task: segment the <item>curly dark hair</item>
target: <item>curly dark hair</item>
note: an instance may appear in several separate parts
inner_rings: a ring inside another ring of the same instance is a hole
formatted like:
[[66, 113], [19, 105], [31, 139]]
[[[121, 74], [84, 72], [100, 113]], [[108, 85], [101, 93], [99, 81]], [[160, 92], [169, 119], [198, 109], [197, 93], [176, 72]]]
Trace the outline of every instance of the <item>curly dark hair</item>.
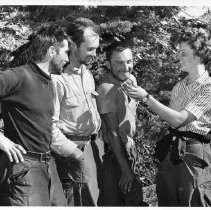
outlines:
[[132, 50], [130, 45], [125, 41], [114, 41], [114, 42], [106, 47], [106, 60], [109, 61], [110, 61], [111, 58], [114, 51], [121, 52], [126, 49], [128, 49]]
[[70, 36], [72, 40], [76, 43], [76, 44], [78, 48], [83, 41], [84, 43], [84, 32], [86, 28], [92, 28], [93, 31], [97, 34], [99, 34], [99, 27], [91, 20], [87, 18], [79, 18], [72, 22], [66, 26], [66, 31], [68, 35], [69, 36]]
[[66, 40], [68, 41], [69, 45], [71, 44], [71, 40], [70, 39], [67, 35], [64, 30], [59, 27], [54, 25], [55, 26], [42, 27], [38, 32], [31, 35], [30, 34], [29, 41], [29, 48], [27, 49], [27, 53], [29, 57], [29, 59], [36, 62], [38, 61], [42, 61], [46, 54], [50, 46], [54, 46], [58, 53], [59, 49], [59, 48], [63, 47], [63, 41]]
[[191, 47], [196, 55], [201, 58], [201, 63], [205, 64], [206, 65], [210, 60], [211, 62], [211, 38], [210, 33], [207, 29], [197, 28], [184, 28], [186, 29], [181, 29], [179, 33], [177, 34], [176, 38], [172, 39], [173, 42], [174, 40], [174, 45], [177, 44], [184, 42], [187, 42]]

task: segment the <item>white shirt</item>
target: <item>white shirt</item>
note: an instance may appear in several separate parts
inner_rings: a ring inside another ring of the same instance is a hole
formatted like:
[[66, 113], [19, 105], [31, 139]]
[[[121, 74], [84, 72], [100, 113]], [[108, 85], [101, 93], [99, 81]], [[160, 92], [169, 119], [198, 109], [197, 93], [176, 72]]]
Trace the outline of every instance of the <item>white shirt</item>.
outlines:
[[66, 69], [65, 73], [61, 75], [52, 75], [52, 80], [55, 88], [54, 111], [53, 121], [52, 144], [52, 149], [58, 153], [66, 156], [72, 153], [76, 147], [75, 143], [66, 138], [64, 134], [80, 136], [89, 136], [97, 133], [101, 126], [101, 122], [99, 114], [97, 110], [96, 101], [96, 96], [94, 79], [90, 71], [85, 67], [87, 66], [83, 65], [78, 69]]

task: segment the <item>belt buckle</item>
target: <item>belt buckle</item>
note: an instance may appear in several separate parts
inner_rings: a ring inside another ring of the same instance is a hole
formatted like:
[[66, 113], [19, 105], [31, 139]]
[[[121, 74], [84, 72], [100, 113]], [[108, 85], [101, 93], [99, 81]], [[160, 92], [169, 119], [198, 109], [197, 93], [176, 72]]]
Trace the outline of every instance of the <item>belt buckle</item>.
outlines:
[[45, 153], [45, 162], [49, 162], [51, 158], [51, 152], [49, 151]]
[[44, 162], [43, 159], [43, 153], [41, 153], [40, 156], [39, 160], [40, 162]]
[[97, 139], [97, 134], [93, 134], [88, 138], [92, 141], [96, 141]]
[[45, 163], [49, 162], [49, 161], [51, 157], [51, 152], [49, 151], [45, 153], [41, 153], [40, 160], [40, 162], [45, 162]]

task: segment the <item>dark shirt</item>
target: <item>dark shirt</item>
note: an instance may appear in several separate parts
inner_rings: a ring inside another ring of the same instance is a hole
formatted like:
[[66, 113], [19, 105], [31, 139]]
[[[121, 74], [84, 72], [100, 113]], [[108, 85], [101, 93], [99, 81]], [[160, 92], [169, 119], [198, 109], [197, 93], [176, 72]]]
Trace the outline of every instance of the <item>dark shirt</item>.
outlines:
[[[102, 82], [96, 91], [100, 94], [97, 98], [97, 104], [99, 113], [101, 114], [115, 113], [117, 117], [119, 125], [117, 126], [119, 127], [118, 131], [121, 139], [124, 144], [125, 144], [132, 141], [135, 134], [136, 128], [136, 104], [137, 106], [136, 100], [131, 98], [129, 99], [125, 93], [124, 93], [120, 87], [122, 83], [114, 78], [112, 74], [108, 73], [103, 79]], [[103, 120], [102, 122], [103, 138], [104, 142], [109, 143], [108, 129], [105, 125]], [[135, 77], [134, 77], [131, 73], [130, 78], [134, 83], [135, 84], [137, 84]]]
[[15, 143], [20, 144], [25, 149], [29, 151], [40, 152], [45, 152], [50, 149], [52, 126], [53, 104], [53, 88], [52, 84], [51, 77], [43, 72], [36, 64], [30, 62], [29, 64], [11, 69], [5, 71], [0, 73], [0, 99], [2, 103], [2, 112], [4, 123], [4, 135]]

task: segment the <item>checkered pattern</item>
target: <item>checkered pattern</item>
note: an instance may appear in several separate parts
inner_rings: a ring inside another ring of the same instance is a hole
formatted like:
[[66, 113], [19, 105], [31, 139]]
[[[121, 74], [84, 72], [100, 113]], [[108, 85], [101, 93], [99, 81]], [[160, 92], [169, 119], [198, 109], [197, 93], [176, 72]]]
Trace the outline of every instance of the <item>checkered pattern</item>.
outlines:
[[202, 135], [206, 135], [211, 129], [211, 79], [207, 71], [204, 73], [193, 82], [192, 83], [187, 85], [187, 83], [188, 77], [187, 77], [181, 81], [173, 88], [172, 92], [172, 96], [170, 104], [170, 108], [175, 109], [173, 110], [179, 111], [186, 110], [192, 114], [196, 117], [196, 120], [183, 126], [178, 130], [183, 131], [191, 131]]

